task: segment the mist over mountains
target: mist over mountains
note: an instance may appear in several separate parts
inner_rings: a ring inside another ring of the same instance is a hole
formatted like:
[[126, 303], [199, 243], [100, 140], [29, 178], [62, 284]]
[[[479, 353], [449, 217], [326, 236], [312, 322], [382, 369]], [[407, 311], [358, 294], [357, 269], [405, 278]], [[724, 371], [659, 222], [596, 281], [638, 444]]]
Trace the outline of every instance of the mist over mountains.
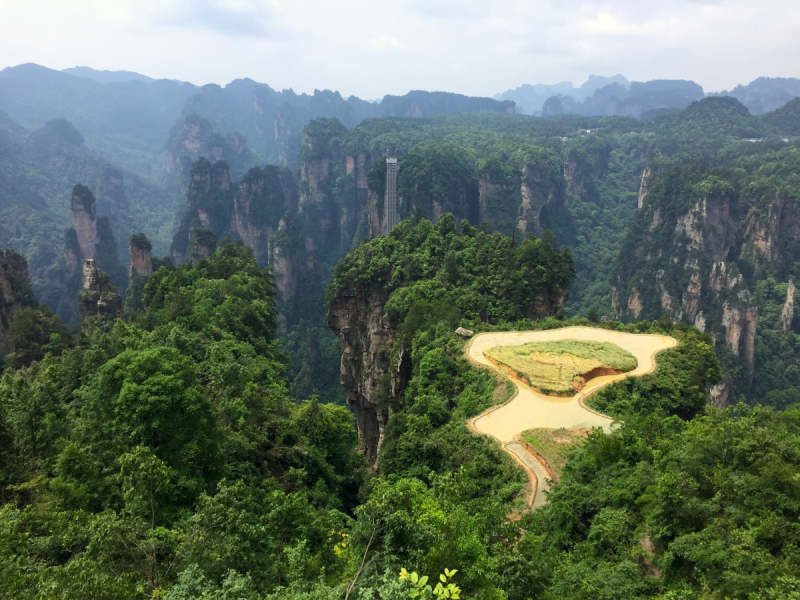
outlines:
[[[712, 95], [694, 81], [592, 76], [585, 83], [529, 84], [490, 98], [420, 90], [371, 102], [326, 89], [304, 94], [247, 79], [204, 85], [82, 66], [58, 71], [28, 63], [0, 71], [0, 598], [115, 600], [398, 600], [411, 597], [505, 600], [734, 598], [744, 600], [795, 598], [800, 587], [800, 315], [795, 290], [800, 278], [800, 79], [765, 78]], [[505, 351], [479, 368], [495, 343]]]

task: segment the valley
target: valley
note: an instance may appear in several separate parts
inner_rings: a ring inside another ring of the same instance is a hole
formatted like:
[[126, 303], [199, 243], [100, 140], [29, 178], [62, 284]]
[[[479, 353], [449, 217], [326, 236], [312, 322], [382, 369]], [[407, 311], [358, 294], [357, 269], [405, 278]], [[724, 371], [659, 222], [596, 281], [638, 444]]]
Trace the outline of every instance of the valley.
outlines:
[[0, 248], [0, 396], [0, 597], [17, 599], [184, 600], [395, 600], [427, 593], [419, 573], [457, 587], [463, 600], [674, 598], [766, 600], [790, 597], [800, 588], [800, 317], [795, 309], [796, 282], [800, 276], [800, 90], [795, 79], [763, 78], [716, 95], [694, 82], [593, 77], [584, 85], [523, 86], [492, 99], [418, 90], [372, 102], [325, 89], [303, 94], [244, 79], [208, 86], [84, 68], [57, 71], [29, 64], [0, 71]]

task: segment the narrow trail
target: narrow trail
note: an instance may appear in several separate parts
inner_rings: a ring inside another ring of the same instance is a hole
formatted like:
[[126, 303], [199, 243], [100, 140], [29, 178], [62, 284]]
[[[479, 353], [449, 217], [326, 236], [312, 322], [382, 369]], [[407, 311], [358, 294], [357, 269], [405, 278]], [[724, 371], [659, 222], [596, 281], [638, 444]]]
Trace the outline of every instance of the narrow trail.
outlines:
[[511, 399], [504, 404], [492, 407], [468, 421], [467, 426], [476, 434], [488, 435], [500, 442], [504, 450], [525, 468], [531, 483], [531, 492], [527, 502], [534, 508], [541, 506], [546, 502], [545, 492], [549, 490], [547, 466], [518, 442], [518, 436], [524, 431], [535, 428], [559, 428], [598, 427], [609, 433], [613, 419], [586, 407], [585, 399], [604, 386], [631, 376], [640, 376], [653, 372], [656, 367], [656, 353], [675, 346], [679, 343], [672, 337], [648, 334], [632, 334], [587, 327], [568, 327], [549, 331], [495, 332], [480, 334], [474, 337], [467, 348], [467, 356], [473, 363], [505, 375], [484, 356], [484, 351], [491, 347], [550, 341], [569, 340], [610, 342], [633, 354], [637, 361], [637, 368], [627, 373], [597, 377], [587, 382], [586, 386], [573, 397], [555, 397], [542, 394], [515, 378], [510, 379], [517, 388]]

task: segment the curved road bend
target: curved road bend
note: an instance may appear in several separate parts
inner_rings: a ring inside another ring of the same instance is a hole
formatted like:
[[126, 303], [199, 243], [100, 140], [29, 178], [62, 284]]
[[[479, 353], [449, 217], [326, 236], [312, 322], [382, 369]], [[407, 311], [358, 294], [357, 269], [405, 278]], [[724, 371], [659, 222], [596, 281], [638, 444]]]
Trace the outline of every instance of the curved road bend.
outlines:
[[521, 381], [511, 378], [517, 389], [517, 394], [506, 404], [491, 408], [470, 420], [467, 424], [479, 433], [491, 436], [500, 442], [505, 450], [514, 455], [534, 472], [538, 481], [530, 481], [535, 490], [532, 507], [542, 506], [546, 501], [545, 491], [549, 490], [548, 476], [543, 464], [514, 439], [519, 433], [534, 428], [559, 428], [598, 427], [607, 432], [611, 429], [612, 419], [583, 407], [582, 400], [604, 386], [631, 376], [641, 376], [655, 370], [657, 352], [676, 346], [678, 342], [672, 337], [648, 334], [632, 334], [587, 327], [569, 327], [547, 331], [505, 332], [493, 332], [476, 335], [469, 344], [467, 352], [472, 360], [493, 370], [498, 370], [483, 354], [484, 350], [496, 346], [519, 345], [531, 342], [570, 340], [605, 342], [613, 343], [634, 355], [637, 360], [637, 367], [632, 371], [621, 374], [597, 377], [589, 381], [582, 391], [570, 398], [548, 396], [532, 389]]

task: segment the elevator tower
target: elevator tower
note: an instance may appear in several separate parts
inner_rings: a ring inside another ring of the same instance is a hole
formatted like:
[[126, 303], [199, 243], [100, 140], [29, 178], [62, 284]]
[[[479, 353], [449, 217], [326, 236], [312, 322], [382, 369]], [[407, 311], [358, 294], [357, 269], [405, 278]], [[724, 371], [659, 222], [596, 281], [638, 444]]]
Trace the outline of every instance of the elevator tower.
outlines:
[[394, 226], [399, 223], [399, 218], [397, 202], [397, 174], [399, 170], [399, 165], [396, 158], [387, 158], [386, 165], [386, 188], [384, 202], [384, 234], [388, 234]]

